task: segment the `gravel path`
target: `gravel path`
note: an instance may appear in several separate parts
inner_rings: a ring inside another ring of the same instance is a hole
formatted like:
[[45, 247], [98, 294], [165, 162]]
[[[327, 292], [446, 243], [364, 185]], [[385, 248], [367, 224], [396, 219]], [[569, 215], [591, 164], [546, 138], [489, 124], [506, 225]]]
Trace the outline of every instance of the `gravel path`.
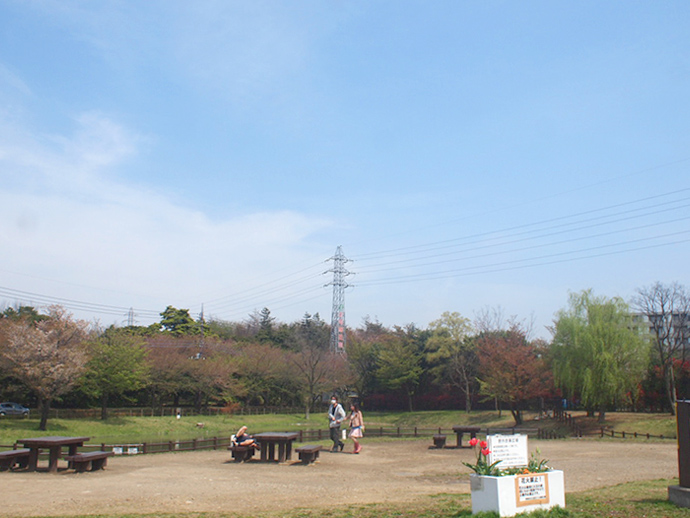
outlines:
[[[366, 444], [361, 454], [323, 452], [316, 464], [306, 466], [293, 462], [280, 465], [255, 462], [235, 464], [226, 450], [159, 454], [111, 458], [105, 470], [78, 474], [71, 471], [61, 471], [54, 476], [47, 473], [0, 472], [2, 492], [1, 516], [30, 516], [123, 513], [133, 514], [179, 512], [245, 512], [339, 505], [349, 503], [404, 502], [430, 493], [469, 493], [468, 470], [461, 461], [474, 461], [474, 452], [469, 449], [430, 449], [431, 440], [373, 442]], [[565, 472], [566, 493], [617, 484], [622, 482], [676, 477], [678, 473], [676, 442], [657, 443], [586, 440], [571, 439], [551, 441], [530, 440], [530, 450], [538, 449], [551, 466]]]

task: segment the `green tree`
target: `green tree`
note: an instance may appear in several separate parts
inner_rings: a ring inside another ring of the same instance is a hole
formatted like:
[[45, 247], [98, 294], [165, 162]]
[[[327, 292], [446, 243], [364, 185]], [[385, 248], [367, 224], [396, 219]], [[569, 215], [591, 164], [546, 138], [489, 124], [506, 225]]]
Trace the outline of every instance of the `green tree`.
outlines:
[[638, 329], [626, 303], [619, 298], [594, 297], [590, 289], [570, 296], [569, 308], [559, 311], [552, 331], [554, 336], [551, 348], [555, 381], [569, 397], [579, 397], [587, 410], [598, 410], [600, 422], [604, 420], [606, 409], [624, 401], [629, 393], [634, 392], [644, 376], [649, 360], [649, 343]]
[[458, 389], [465, 397], [465, 411], [470, 413], [472, 406], [472, 397], [475, 391], [478, 362], [476, 351], [476, 343], [471, 336], [473, 329], [469, 320], [463, 317], [457, 312], [444, 312], [440, 319], [434, 321], [429, 324], [430, 336], [426, 343], [427, 360], [436, 379]]
[[101, 406], [101, 419], [106, 420], [108, 416], [108, 405], [111, 397], [138, 390], [144, 387], [148, 379], [150, 368], [148, 361], [148, 352], [144, 338], [126, 329], [119, 329], [112, 327], [90, 343], [90, 359], [86, 366], [86, 372], [81, 383], [81, 390], [90, 396], [99, 399]]
[[188, 309], [179, 309], [169, 305], [161, 314], [161, 319], [160, 324], [164, 331], [168, 332], [174, 336], [178, 337], [183, 335], [198, 334], [200, 333], [200, 327], [190, 315]]
[[422, 359], [416, 338], [418, 330], [411, 325], [404, 328], [396, 327], [393, 334], [387, 335], [381, 338], [378, 359], [377, 379], [382, 386], [390, 390], [402, 390], [406, 396], [409, 410], [413, 411], [413, 398], [423, 372], [422, 365]]

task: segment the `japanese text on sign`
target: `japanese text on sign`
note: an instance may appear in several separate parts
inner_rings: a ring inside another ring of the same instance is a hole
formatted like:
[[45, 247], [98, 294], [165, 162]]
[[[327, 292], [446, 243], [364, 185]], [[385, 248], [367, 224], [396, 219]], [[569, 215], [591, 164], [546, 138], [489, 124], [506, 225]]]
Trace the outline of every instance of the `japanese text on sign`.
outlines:
[[490, 451], [488, 461], [490, 465], [500, 460], [499, 468], [504, 469], [514, 467], [524, 467], [528, 465], [528, 457], [527, 436], [517, 434], [515, 435], [491, 435], [487, 437], [488, 447]]
[[523, 506], [542, 503], [549, 503], [549, 495], [548, 478], [546, 474], [529, 474], [527, 475], [518, 475], [516, 478], [516, 502], [517, 506]]

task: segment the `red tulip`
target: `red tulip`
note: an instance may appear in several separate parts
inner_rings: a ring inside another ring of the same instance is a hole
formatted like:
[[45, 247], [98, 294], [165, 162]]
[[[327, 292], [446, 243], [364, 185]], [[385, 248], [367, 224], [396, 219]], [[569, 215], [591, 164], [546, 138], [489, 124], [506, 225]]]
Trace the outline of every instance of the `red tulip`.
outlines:
[[488, 447], [488, 443], [486, 441], [482, 441], [478, 444], [480, 444], [480, 448], [485, 449]]
[[488, 448], [483, 448], [481, 451], [481, 452], [484, 456], [488, 456], [491, 452]]
[[469, 445], [472, 447], [476, 446], [478, 443], [479, 442], [478, 439], [474, 438], [472, 438], [471, 440], [470, 438]]

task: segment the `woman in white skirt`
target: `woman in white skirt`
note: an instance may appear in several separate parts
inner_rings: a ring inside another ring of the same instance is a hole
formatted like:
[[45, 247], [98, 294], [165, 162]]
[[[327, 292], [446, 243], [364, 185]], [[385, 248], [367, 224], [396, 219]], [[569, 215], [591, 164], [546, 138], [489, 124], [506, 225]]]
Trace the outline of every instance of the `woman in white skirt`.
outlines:
[[353, 454], [357, 454], [361, 452], [362, 447], [358, 440], [363, 436], [364, 425], [362, 413], [357, 403], [351, 403], [351, 412], [349, 418], [349, 427], [350, 425], [349, 437], [353, 440], [354, 446]]

